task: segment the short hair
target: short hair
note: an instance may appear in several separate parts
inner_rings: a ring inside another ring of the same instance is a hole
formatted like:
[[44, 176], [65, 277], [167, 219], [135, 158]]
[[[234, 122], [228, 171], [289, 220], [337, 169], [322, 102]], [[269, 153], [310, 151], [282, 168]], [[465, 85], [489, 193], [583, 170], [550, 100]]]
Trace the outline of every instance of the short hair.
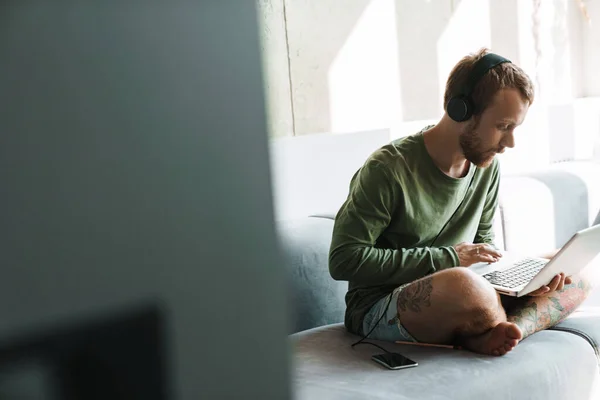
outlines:
[[[523, 99], [531, 105], [534, 99], [534, 87], [530, 78], [520, 67], [513, 63], [502, 63], [492, 68], [476, 83], [471, 94], [474, 108], [473, 115], [480, 115], [491, 103], [498, 91], [508, 88], [513, 88], [519, 90]], [[454, 67], [450, 73], [446, 85], [444, 97], [444, 109], [446, 112], [448, 103], [452, 97], [462, 94], [461, 91], [473, 69], [476, 62], [489, 53], [489, 50], [484, 48], [475, 53], [470, 54], [462, 58]]]

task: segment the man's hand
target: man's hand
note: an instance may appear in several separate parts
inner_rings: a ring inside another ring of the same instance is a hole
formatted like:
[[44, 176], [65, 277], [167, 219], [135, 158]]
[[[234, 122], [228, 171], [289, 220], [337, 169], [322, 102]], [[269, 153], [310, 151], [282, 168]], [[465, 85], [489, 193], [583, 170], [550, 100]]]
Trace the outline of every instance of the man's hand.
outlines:
[[491, 246], [486, 244], [478, 244], [464, 243], [464, 242], [454, 246], [459, 258], [460, 263], [459, 266], [468, 267], [476, 263], [485, 262], [492, 263], [498, 261], [503, 255]]
[[563, 272], [553, 278], [553, 280], [547, 285], [543, 286], [537, 290], [533, 292], [529, 293], [529, 296], [539, 296], [546, 295], [555, 291], [559, 291], [563, 289], [565, 285], [572, 283], [571, 277], [567, 277]]

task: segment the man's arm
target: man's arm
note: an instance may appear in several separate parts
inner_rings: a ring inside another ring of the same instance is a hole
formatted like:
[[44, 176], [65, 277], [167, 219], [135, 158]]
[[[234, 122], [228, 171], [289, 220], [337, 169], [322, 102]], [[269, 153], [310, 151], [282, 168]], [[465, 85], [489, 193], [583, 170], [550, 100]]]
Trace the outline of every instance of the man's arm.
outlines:
[[369, 160], [353, 178], [349, 196], [336, 217], [329, 258], [329, 268], [332, 277], [337, 280], [353, 280], [367, 285], [400, 284], [418, 279], [426, 274], [459, 265], [458, 255], [453, 247], [429, 248], [383, 249], [374, 247], [377, 240], [388, 226], [396, 209], [402, 198], [401, 187], [392, 176], [392, 171], [378, 160]]
[[482, 243], [490, 245], [496, 248], [494, 241], [495, 239], [495, 235], [493, 229], [493, 225], [495, 214], [498, 208], [499, 198], [500, 173], [497, 160], [495, 160], [494, 171], [493, 170], [492, 181], [489, 188], [475, 238], [474, 243]]

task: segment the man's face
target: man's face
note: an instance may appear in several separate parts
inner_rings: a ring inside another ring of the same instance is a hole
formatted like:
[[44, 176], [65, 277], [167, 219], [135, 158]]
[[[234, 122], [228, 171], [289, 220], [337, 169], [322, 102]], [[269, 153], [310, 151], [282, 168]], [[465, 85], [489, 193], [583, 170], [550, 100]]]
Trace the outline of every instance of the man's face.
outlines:
[[466, 159], [479, 167], [488, 167], [492, 162], [496, 154], [504, 152], [505, 147], [514, 148], [514, 129], [524, 121], [530, 105], [524, 100], [517, 89], [503, 89], [496, 94], [490, 106], [480, 115], [468, 121], [460, 135], [460, 144]]

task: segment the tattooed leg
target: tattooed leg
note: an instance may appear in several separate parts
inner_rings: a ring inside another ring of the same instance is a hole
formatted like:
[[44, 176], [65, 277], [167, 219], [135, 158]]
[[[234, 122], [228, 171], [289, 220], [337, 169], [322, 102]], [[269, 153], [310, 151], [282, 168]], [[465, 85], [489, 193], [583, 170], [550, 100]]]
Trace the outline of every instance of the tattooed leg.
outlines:
[[399, 294], [397, 301], [397, 309], [400, 311], [410, 311], [416, 313], [420, 313], [422, 308], [431, 306], [431, 295], [433, 288], [432, 282], [433, 278], [430, 276], [423, 279], [419, 280], [408, 286]]
[[574, 276], [571, 284], [565, 285], [563, 289], [559, 291], [551, 293], [545, 296], [533, 297], [527, 297], [516, 300], [516, 304], [507, 313], [507, 319], [520, 327], [524, 337], [553, 326], [560, 322], [575, 310], [585, 299], [591, 290], [591, 286], [586, 278]]
[[414, 282], [402, 289], [398, 296], [396, 304], [399, 320], [407, 331], [417, 340], [428, 343], [459, 344], [475, 352], [501, 355], [512, 349], [521, 337], [520, 329], [514, 324], [507, 322], [505, 313], [500, 303], [498, 294], [484, 278], [465, 268], [456, 268], [442, 271]]

